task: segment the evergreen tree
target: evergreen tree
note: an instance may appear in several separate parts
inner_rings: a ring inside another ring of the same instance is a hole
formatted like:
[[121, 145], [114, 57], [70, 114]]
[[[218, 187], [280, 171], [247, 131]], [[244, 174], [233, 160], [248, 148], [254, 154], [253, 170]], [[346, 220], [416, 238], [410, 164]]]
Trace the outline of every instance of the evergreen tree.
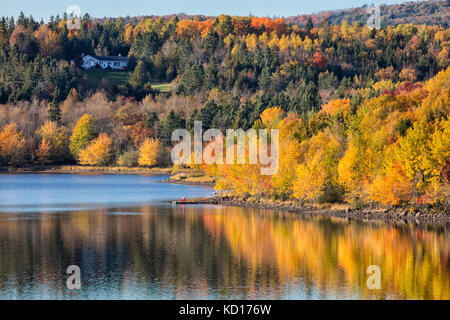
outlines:
[[171, 142], [172, 132], [177, 129], [185, 129], [186, 127], [186, 121], [178, 115], [173, 111], [171, 111], [168, 116], [166, 120], [162, 122], [158, 133], [159, 133], [159, 140], [163, 143], [170, 146]]
[[48, 119], [59, 123], [61, 119], [61, 112], [59, 104], [58, 104], [55, 102], [50, 102], [48, 106]]
[[309, 17], [307, 20], [307, 22], [305, 26], [305, 32], [309, 34], [310, 32], [314, 27], [313, 23], [311, 18]]
[[134, 71], [130, 78], [129, 82], [131, 86], [135, 89], [139, 88], [143, 88], [145, 84], [150, 83], [150, 75], [144, 62], [142, 60], [138, 62]]

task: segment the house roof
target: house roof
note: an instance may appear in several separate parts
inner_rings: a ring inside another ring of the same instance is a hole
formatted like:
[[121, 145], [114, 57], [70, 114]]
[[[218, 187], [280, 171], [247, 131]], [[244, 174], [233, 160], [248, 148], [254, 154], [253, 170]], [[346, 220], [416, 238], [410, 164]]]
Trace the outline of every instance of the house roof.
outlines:
[[113, 61], [124, 61], [122, 62], [128, 61], [128, 57], [118, 56], [100, 56], [92, 55], [92, 57], [100, 61], [104, 61], [108, 62]]

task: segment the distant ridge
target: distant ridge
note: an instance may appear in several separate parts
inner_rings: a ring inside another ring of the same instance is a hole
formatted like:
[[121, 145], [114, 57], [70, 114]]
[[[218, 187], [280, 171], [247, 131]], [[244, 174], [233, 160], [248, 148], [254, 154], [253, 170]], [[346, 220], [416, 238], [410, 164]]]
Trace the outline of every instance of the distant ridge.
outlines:
[[[404, 24], [416, 24], [441, 25], [448, 27], [450, 20], [450, 6], [448, 0], [442, 1], [426, 1], [406, 2], [401, 4], [387, 5], [381, 5], [381, 26]], [[310, 15], [302, 15], [286, 18], [287, 22], [292, 24], [305, 25], [310, 16], [314, 24], [318, 24], [326, 18], [332, 24], [341, 24], [345, 19], [350, 23], [357, 22], [365, 24], [369, 16], [367, 12], [367, 5], [363, 7], [339, 10], [325, 11]]]
[[[387, 5], [381, 5], [381, 26], [404, 24], [415, 24], [442, 25], [448, 28], [450, 21], [450, 5], [448, 0], [433, 0], [431, 1], [424, 1], [406, 2], [401, 4]], [[299, 25], [305, 25], [309, 17], [315, 25], [326, 19], [332, 24], [341, 24], [345, 19], [350, 23], [357, 22], [366, 23], [368, 17], [367, 6], [356, 8], [324, 11], [317, 13], [286, 17], [286, 22]], [[122, 17], [125, 23], [135, 23], [147, 18], [156, 18], [171, 19], [175, 17], [181, 20], [196, 18], [200, 20], [206, 20], [215, 16], [196, 15], [176, 14], [161, 16], [154, 15], [129, 17]], [[98, 22], [107, 20], [114, 21], [118, 18], [98, 18]]]

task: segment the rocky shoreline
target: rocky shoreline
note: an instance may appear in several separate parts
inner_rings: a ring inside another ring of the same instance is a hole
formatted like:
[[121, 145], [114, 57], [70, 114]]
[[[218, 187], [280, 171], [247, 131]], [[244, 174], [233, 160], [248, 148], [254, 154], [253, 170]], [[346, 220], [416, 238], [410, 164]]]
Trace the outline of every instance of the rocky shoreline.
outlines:
[[214, 187], [214, 184], [209, 182], [193, 181], [187, 181], [173, 180], [169, 178], [170, 179], [164, 180], [163, 180], [160, 182], [166, 183], [184, 185], [195, 186]]
[[412, 223], [429, 223], [450, 224], [450, 213], [440, 212], [433, 212], [429, 210], [421, 209], [410, 210], [403, 208], [354, 209], [347, 208], [345, 209], [319, 208], [312, 206], [303, 206], [299, 204], [285, 203], [281, 202], [277, 203], [270, 203], [263, 201], [247, 201], [235, 198], [229, 198], [228, 200], [218, 201], [218, 205], [255, 208], [261, 209], [280, 210], [301, 214], [310, 214], [325, 215], [356, 220], [371, 220], [396, 221]]

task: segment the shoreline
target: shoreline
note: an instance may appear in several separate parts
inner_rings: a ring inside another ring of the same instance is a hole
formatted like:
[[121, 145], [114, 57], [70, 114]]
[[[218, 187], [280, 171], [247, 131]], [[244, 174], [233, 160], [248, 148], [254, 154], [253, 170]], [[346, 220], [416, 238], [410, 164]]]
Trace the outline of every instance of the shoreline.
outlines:
[[39, 174], [106, 174], [125, 174], [148, 175], [172, 175], [172, 168], [137, 168], [115, 167], [94, 167], [72, 166], [49, 166], [47, 167], [28, 167], [20, 168], [0, 167], [0, 174], [28, 174], [32, 173]]
[[325, 215], [330, 217], [345, 218], [351, 220], [365, 221], [370, 220], [377, 220], [385, 222], [401, 222], [421, 224], [422, 223], [445, 224], [450, 224], [450, 215], [443, 212], [435, 213], [430, 213], [423, 209], [419, 209], [409, 212], [404, 208], [352, 209], [348, 208], [344, 209], [338, 209], [331, 207], [318, 208], [313, 206], [303, 206], [299, 204], [295, 204], [286, 202], [270, 203], [265, 201], [251, 202], [234, 198], [230, 198], [229, 200], [219, 201], [217, 205], [227, 206], [274, 210], [278, 210], [285, 211], [302, 215], [303, 214]]
[[[429, 212], [434, 209], [421, 208], [412, 210], [405, 208], [374, 208], [350, 209], [348, 205], [340, 204], [333, 206], [319, 208], [313, 205], [305, 206], [294, 201], [279, 201], [275, 202], [268, 199], [257, 199], [250, 201], [240, 199], [232, 197], [227, 200], [221, 201], [217, 200], [217, 205], [224, 206], [230, 206], [274, 210], [280, 210], [298, 214], [313, 214], [358, 220], [378, 220], [386, 222], [411, 222], [420, 224], [425, 222], [429, 223], [450, 224], [450, 213], [440, 212]], [[94, 167], [72, 166], [47, 166], [45, 167], [26, 167], [22, 168], [0, 167], [0, 174], [26, 174], [30, 173], [43, 174], [110, 174], [163, 175], [170, 176], [169, 179], [161, 180], [161, 183], [166, 183], [195, 186], [213, 187], [213, 181], [206, 179], [196, 179], [196, 171], [190, 169], [180, 170], [173, 172], [173, 168], [137, 168], [115, 167]], [[220, 197], [209, 197], [210, 200]]]
[[[174, 173], [173, 168], [162, 168], [118, 167], [98, 167], [61, 165], [61, 166], [28, 167], [17, 168], [11, 167], [0, 167], [0, 175], [5, 174], [99, 174], [124, 175], [128, 174], [133, 175], [152, 175], [150, 176], [160, 175], [169, 176], [169, 178], [160, 182], [164, 183], [168, 183], [184, 185], [214, 187], [214, 182], [210, 179], [201, 179], [202, 175], [195, 176], [200, 172], [190, 169], [184, 169], [175, 171]], [[183, 176], [183, 179], [178, 177]]]

